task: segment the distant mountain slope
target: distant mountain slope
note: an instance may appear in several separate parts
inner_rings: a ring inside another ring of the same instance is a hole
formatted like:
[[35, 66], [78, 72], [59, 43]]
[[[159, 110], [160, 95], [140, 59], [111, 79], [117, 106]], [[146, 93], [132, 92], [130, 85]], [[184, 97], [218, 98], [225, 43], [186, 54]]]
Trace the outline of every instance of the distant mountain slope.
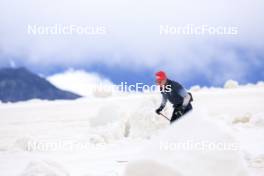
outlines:
[[32, 73], [26, 69], [24, 68], [2, 68], [4, 69], [0, 69], [0, 101], [5, 102], [14, 102], [27, 100], [32, 99], [43, 99], [47, 100], [66, 99], [75, 99], [80, 98], [80, 96], [76, 94], [66, 91], [61, 90], [57, 88], [45, 79], [40, 77], [39, 76]]

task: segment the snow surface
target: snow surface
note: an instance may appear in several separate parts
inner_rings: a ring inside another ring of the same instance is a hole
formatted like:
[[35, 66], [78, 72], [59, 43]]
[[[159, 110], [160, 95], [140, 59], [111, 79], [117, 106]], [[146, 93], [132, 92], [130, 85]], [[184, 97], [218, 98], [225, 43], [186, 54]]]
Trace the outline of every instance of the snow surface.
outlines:
[[[85, 98], [73, 101], [46, 101], [34, 100], [26, 102], [5, 104], [0, 103], [0, 175], [7, 176], [140, 176], [144, 175], [183, 176], [197, 175], [202, 176], [220, 176], [224, 175], [233, 176], [264, 176], [264, 83], [258, 83], [257, 85], [237, 86], [226, 86], [227, 89], [213, 88], [201, 88], [196, 86], [192, 91], [195, 100], [193, 104], [194, 110], [171, 126], [166, 119], [154, 113], [155, 108], [159, 106], [161, 96], [156, 93], [145, 93], [117, 95], [105, 98]], [[238, 148], [222, 150], [207, 148], [189, 148], [175, 147], [176, 144], [189, 142], [197, 144], [202, 143], [234, 145]], [[173, 110], [168, 103], [164, 112], [168, 117]]]

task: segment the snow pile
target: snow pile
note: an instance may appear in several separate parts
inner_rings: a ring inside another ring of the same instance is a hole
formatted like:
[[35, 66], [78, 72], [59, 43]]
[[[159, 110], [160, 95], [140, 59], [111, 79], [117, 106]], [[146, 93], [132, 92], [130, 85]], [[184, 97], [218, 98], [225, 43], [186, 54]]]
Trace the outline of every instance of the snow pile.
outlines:
[[182, 176], [184, 175], [180, 173], [171, 167], [170, 167], [155, 160], [150, 159], [148, 160], [140, 160], [136, 162], [131, 163], [127, 166], [125, 175], [128, 176], [149, 176], [147, 175], [156, 176]]
[[90, 119], [90, 122], [91, 126], [95, 127], [99, 126], [103, 126], [113, 122], [115, 122], [122, 118], [122, 110], [120, 109], [120, 105], [117, 104], [119, 103], [113, 102], [110, 104], [111, 103], [104, 105], [100, 106], [97, 113], [94, 117]]
[[55, 162], [51, 161], [33, 161], [28, 164], [28, 165], [21, 175], [22, 176], [70, 176], [70, 174], [59, 164]]
[[201, 88], [199, 85], [194, 85], [196, 86], [192, 86], [190, 89], [190, 91], [191, 91], [194, 92], [192, 91], [196, 92], [202, 89]]
[[[238, 148], [236, 142], [229, 133], [228, 133], [215, 124], [205, 120], [198, 113], [192, 113], [177, 122], [170, 128], [164, 131], [156, 138], [143, 150], [141, 159], [138, 159], [128, 164], [125, 176], [144, 176], [148, 175], [157, 176], [163, 175], [164, 176], [191, 176], [195, 175], [204, 176], [221, 176], [225, 175], [232, 176], [244, 176], [248, 175], [245, 165], [238, 151]], [[220, 146], [225, 145], [227, 148], [211, 148], [210, 145]], [[207, 146], [201, 147], [202, 141], [211, 144]], [[189, 148], [192, 142], [194, 148]], [[179, 144], [189, 144], [185, 145], [179, 146]]]
[[264, 87], [264, 81], [259, 81], [257, 84], [258, 87]]
[[12, 150], [13, 149], [15, 151], [20, 151], [18, 150], [26, 151], [30, 151], [29, 144], [33, 141], [35, 140], [31, 137], [27, 136], [23, 136], [23, 137], [18, 138], [14, 141], [13, 146], [9, 147], [8, 150]]
[[93, 134], [93, 136], [91, 136], [89, 142], [93, 144], [109, 144], [122, 139], [125, 137], [126, 137], [126, 128], [124, 123], [120, 122], [113, 122], [115, 123], [111, 123], [101, 126], [97, 127], [91, 130], [91, 131]]
[[250, 123], [255, 127], [264, 127], [264, 115], [260, 113], [255, 115], [250, 119]]
[[91, 126], [95, 127], [96, 133], [101, 135], [104, 139], [108, 141], [115, 138], [112, 137], [116, 135], [116, 139], [120, 139], [125, 137], [138, 138], [148, 138], [152, 136], [157, 131], [162, 128], [165, 128], [168, 124], [167, 120], [156, 115], [154, 109], [159, 106], [159, 101], [157, 95], [146, 95], [142, 94], [140, 95], [131, 96], [128, 99], [123, 97], [116, 98], [115, 101], [105, 99], [106, 105], [102, 105], [99, 109], [97, 115], [90, 119]]
[[264, 155], [260, 156], [259, 156], [253, 159], [249, 159], [249, 166], [255, 168], [264, 168]]
[[131, 109], [127, 115], [126, 126], [128, 132], [129, 130], [129, 137], [136, 138], [138, 137], [143, 138], [149, 138], [159, 130], [165, 128], [168, 124], [169, 122], [165, 119], [155, 114], [154, 110], [159, 106], [159, 104], [157, 100], [157, 97], [153, 96], [145, 96], [144, 101], [143, 99], [139, 100], [136, 107], [136, 111], [131, 111]]
[[239, 85], [237, 81], [231, 80], [229, 80], [225, 83], [224, 88], [235, 88], [239, 87]]
[[251, 114], [247, 114], [249, 113], [246, 114], [242, 116], [240, 116], [234, 117], [232, 122], [233, 124], [242, 123], [249, 123], [251, 118]]

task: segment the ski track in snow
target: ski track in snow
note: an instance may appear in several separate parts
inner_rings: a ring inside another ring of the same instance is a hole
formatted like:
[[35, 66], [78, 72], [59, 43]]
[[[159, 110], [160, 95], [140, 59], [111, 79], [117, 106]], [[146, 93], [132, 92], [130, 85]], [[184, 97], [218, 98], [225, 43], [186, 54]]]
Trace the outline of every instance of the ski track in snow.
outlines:
[[[193, 174], [191, 170], [196, 173], [205, 176], [216, 171], [231, 175], [247, 175], [247, 171], [252, 176], [263, 176], [264, 170], [264, 86], [260, 84], [227, 89], [206, 88], [202, 89], [197, 89], [192, 92], [196, 101], [192, 104], [196, 110], [170, 127], [167, 120], [154, 113], [155, 108], [159, 106], [161, 98], [159, 94], [142, 94], [122, 95], [105, 98], [85, 98], [73, 101], [43, 101], [35, 100], [12, 104], [0, 104], [0, 175], [9, 176], [120, 176], [162, 175], [171, 175], [188, 176]], [[200, 151], [183, 152], [175, 151], [163, 151], [158, 148], [161, 141], [172, 141], [192, 139], [192, 137], [196, 139], [238, 142], [240, 150], [235, 152], [212, 152], [204, 153]], [[169, 102], [164, 112], [168, 117], [172, 111]], [[221, 163], [220, 165], [213, 165], [214, 162]], [[208, 165], [208, 169], [203, 167]]]

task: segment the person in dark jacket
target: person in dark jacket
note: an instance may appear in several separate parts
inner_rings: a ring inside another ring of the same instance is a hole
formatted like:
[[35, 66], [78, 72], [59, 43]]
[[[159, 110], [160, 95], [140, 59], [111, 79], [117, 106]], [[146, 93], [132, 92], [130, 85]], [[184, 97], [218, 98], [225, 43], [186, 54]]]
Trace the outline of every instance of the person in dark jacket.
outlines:
[[170, 120], [171, 123], [183, 116], [185, 114], [192, 110], [192, 106], [191, 104], [192, 100], [192, 96], [190, 92], [189, 94], [184, 87], [180, 84], [167, 78], [166, 74], [164, 71], [160, 71], [156, 73], [156, 81], [157, 85], [159, 85], [162, 96], [162, 102], [159, 108], [157, 110], [156, 108], [156, 113], [160, 115], [162, 110], [163, 110], [166, 105], [166, 104], [169, 99], [169, 102], [173, 104], [173, 108], [174, 108], [172, 116]]

